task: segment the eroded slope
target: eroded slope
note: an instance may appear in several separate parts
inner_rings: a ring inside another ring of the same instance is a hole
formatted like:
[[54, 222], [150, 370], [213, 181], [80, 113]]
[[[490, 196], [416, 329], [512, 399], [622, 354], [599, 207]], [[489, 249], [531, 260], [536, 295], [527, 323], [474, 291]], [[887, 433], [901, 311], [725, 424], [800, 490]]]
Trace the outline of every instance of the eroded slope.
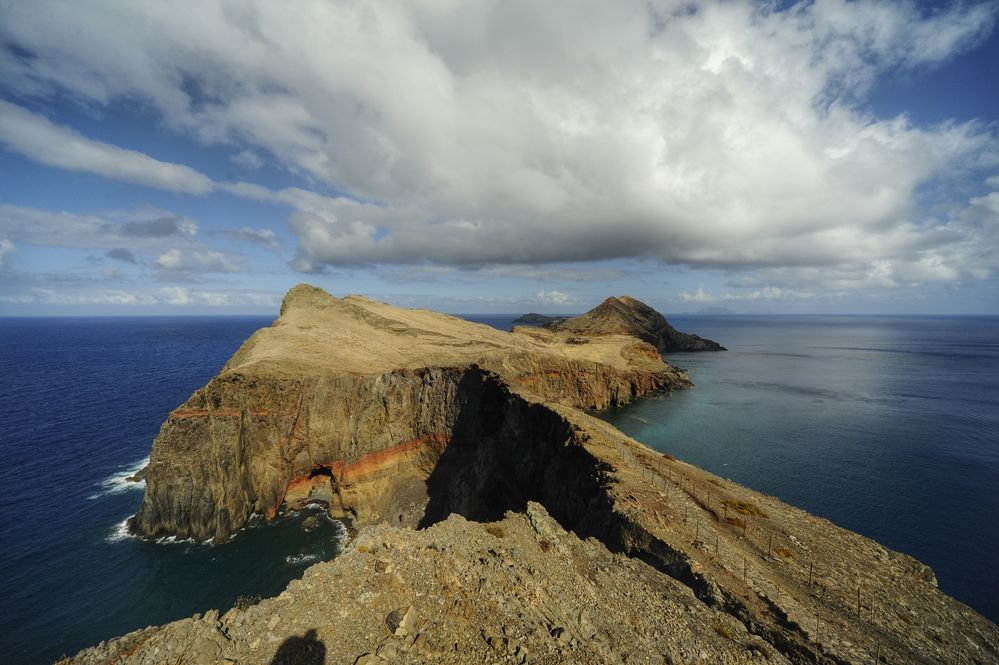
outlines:
[[[225, 537], [243, 515], [307, 501], [326, 501], [332, 511], [366, 525], [345, 556], [313, 568], [279, 598], [204, 621], [187, 620], [130, 635], [77, 657], [77, 662], [163, 662], [168, 656], [203, 662], [269, 662], [283, 641], [314, 627], [331, 662], [737, 662], [747, 661], [857, 663], [999, 662], [999, 633], [995, 625], [938, 590], [931, 570], [914, 559], [763, 495], [650, 450], [584, 412], [685, 383], [685, 377], [662, 363], [652, 346], [624, 336], [587, 337], [537, 329], [510, 335], [428, 312], [400, 310], [362, 299], [337, 300], [315, 289], [293, 289], [274, 328], [255, 334], [218, 376], [172, 415], [155, 443], [144, 504], [133, 525], [142, 532]], [[436, 366], [373, 360], [371, 373], [348, 351], [329, 343], [363, 339], [365, 354], [428, 352]], [[503, 522], [485, 528], [464, 520]]]
[[662, 353], [697, 351], [721, 351], [726, 350], [719, 343], [696, 335], [681, 332], [669, 324], [661, 314], [641, 301], [628, 296], [609, 298], [593, 309], [579, 316], [554, 320], [548, 324], [550, 329], [590, 336], [623, 334], [632, 336], [652, 344]]
[[328, 503], [335, 514], [352, 516], [362, 523], [384, 519], [413, 526], [421, 520], [428, 498], [426, 484], [485, 372], [535, 400], [585, 409], [599, 409], [656, 391], [688, 385], [685, 374], [665, 365], [651, 346], [627, 336], [600, 337], [582, 344], [547, 330], [514, 335], [430, 311], [400, 309], [359, 297], [335, 298], [317, 288], [301, 285], [287, 294], [278, 321], [252, 335], [214, 379], [170, 415], [153, 445], [143, 504], [128, 526], [142, 536], [227, 540], [254, 513], [275, 514], [282, 504], [312, 500]]

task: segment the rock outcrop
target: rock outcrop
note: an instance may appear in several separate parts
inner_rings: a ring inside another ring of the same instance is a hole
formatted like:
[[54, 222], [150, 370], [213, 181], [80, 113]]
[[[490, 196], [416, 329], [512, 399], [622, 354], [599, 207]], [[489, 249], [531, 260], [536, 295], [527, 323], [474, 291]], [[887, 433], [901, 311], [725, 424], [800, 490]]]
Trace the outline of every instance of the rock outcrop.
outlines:
[[518, 324], [532, 326], [549, 326], [556, 322], [565, 320], [568, 317], [556, 317], [534, 313], [529, 313], [521, 316], [513, 321], [514, 324]]
[[360, 529], [341, 557], [312, 567], [277, 598], [132, 633], [79, 653], [70, 663], [315, 663], [319, 653], [329, 665], [386, 663], [744, 663], [999, 663], [999, 628], [938, 589], [929, 567], [850, 531], [645, 447], [585, 411], [686, 384], [686, 377], [665, 365], [654, 348], [625, 335], [578, 336], [558, 331], [527, 329], [510, 335], [429, 312], [401, 310], [360, 298], [337, 299], [310, 287], [295, 287], [274, 326], [254, 334], [217, 377], [170, 416], [153, 447], [144, 502], [132, 528], [153, 536], [168, 533], [225, 539], [248, 511], [266, 512], [318, 497], [328, 498], [332, 511], [354, 516]]
[[571, 343], [559, 333], [539, 329], [513, 334], [426, 310], [404, 310], [356, 296], [340, 299], [303, 284], [288, 292], [274, 325], [256, 332], [234, 355], [219, 374], [169, 415], [153, 445], [142, 506], [128, 524], [133, 533], [152, 538], [167, 536], [224, 542], [255, 512], [273, 516], [281, 507], [313, 499], [329, 502], [337, 514], [365, 523], [384, 520], [413, 527], [425, 519], [428, 479], [455, 435], [481, 425], [477, 409], [490, 409], [500, 391], [514, 391], [524, 399], [585, 409], [600, 409], [657, 391], [689, 385], [685, 374], [666, 365], [650, 345], [626, 336], [599, 337], [585, 344]]
[[726, 349], [716, 342], [692, 334], [682, 333], [671, 326], [661, 314], [641, 301], [627, 296], [609, 298], [593, 309], [579, 316], [554, 322], [549, 325], [553, 330], [590, 336], [597, 335], [628, 335], [636, 337], [653, 345], [663, 353], [694, 351], [722, 351]]

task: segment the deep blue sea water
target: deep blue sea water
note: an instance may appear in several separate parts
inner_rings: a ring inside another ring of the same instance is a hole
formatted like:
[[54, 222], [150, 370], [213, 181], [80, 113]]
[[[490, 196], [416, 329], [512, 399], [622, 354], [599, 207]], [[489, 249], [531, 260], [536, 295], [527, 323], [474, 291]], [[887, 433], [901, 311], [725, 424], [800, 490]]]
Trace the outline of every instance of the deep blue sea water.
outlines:
[[[999, 385], [999, 318], [747, 317], [673, 317], [674, 325], [723, 342], [729, 353], [678, 355], [670, 360], [689, 369], [698, 388], [639, 403], [605, 416], [635, 438], [877, 539], [933, 565], [943, 588], [996, 621], [999, 617]], [[0, 662], [43, 663], [129, 630], [231, 605], [238, 596], [275, 595], [311, 562], [336, 555], [343, 529], [331, 520], [309, 534], [301, 528], [301, 514], [248, 529], [224, 546], [146, 542], [118, 536], [118, 525], [138, 508], [142, 489], [121, 480], [147, 456], [151, 443], [167, 414], [212, 377], [245, 338], [270, 318], [0, 319], [0, 617]], [[514, 317], [468, 317], [506, 329]]]
[[669, 399], [640, 402], [603, 416], [628, 435], [660, 450], [788, 502], [920, 559], [934, 568], [942, 589], [999, 623], [999, 317], [964, 318], [866, 317], [676, 317], [669, 319], [678, 328], [720, 341], [729, 352], [675, 354], [666, 360], [688, 369], [697, 388], [674, 393]]
[[239, 596], [276, 595], [311, 563], [332, 556], [342, 540], [342, 525], [326, 519], [310, 534], [301, 529], [302, 515], [292, 515], [269, 526], [246, 529], [223, 547], [183, 543], [151, 543], [119, 536], [118, 526], [139, 507], [142, 487], [122, 480], [148, 456], [151, 443], [169, 412], [210, 379], [251, 332], [270, 323], [270, 318], [98, 318], [0, 319], [0, 531], [3, 535], [0, 550], [0, 663], [45, 663], [121, 633], [219, 607], [228, 609]]

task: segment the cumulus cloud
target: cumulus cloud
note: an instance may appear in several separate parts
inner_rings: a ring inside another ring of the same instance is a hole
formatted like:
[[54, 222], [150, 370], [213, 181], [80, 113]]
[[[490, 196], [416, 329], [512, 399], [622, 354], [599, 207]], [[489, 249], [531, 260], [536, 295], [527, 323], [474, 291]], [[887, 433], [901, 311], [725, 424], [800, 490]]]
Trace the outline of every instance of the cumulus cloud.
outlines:
[[0, 268], [4, 267], [7, 256], [14, 252], [16, 248], [13, 242], [6, 238], [0, 238]]
[[[267, 155], [288, 170], [350, 196], [330, 197], [292, 188], [275, 192], [246, 182], [214, 186], [240, 196], [295, 206], [289, 225], [300, 241], [294, 265], [302, 271], [368, 263], [523, 264], [643, 257], [786, 280], [839, 276], [839, 285], [903, 284], [990, 274], [999, 245], [992, 222], [983, 222], [990, 199], [945, 202], [944, 213], [924, 213], [917, 192], [929, 182], [995, 166], [999, 148], [993, 131], [970, 122], [918, 127], [903, 116], [884, 119], [866, 114], [860, 102], [878, 76], [941, 62], [977, 43], [994, 28], [996, 5], [959, 3], [928, 13], [913, 1], [821, 0], [778, 9], [778, 3], [669, 0], [551, 4], [524, 0], [455, 4], [385, 2], [363, 7], [348, 2], [246, 3], [186, 2], [163, 5], [117, 1], [78, 7], [39, 0], [10, 7], [1, 29], [0, 70], [9, 89], [31, 98], [60, 92], [97, 106], [118, 99], [140, 99], [159, 112], [168, 126], [204, 141]], [[23, 118], [16, 108], [9, 112], [38, 134], [56, 134], [67, 129]], [[163, 181], [206, 187], [178, 175]], [[748, 289], [784, 285], [745, 282]], [[103, 151], [81, 140], [87, 154]]]
[[563, 305], [567, 305], [576, 302], [575, 298], [567, 294], [557, 290], [546, 291], [542, 289], [537, 291], [535, 295], [535, 301], [540, 304]]
[[0, 99], [0, 142], [10, 150], [19, 153], [44, 164], [66, 169], [93, 173], [116, 180], [178, 192], [204, 194], [212, 189], [212, 182], [208, 177], [185, 165], [160, 161], [142, 153], [87, 138], [72, 128], [55, 124], [42, 116], [35, 114], [20, 106]]

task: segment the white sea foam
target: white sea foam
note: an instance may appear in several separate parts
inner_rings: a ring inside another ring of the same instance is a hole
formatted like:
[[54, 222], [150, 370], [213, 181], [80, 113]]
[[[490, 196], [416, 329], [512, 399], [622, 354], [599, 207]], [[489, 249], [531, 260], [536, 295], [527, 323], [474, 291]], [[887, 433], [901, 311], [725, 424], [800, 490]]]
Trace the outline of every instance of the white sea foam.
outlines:
[[320, 557], [316, 554], [300, 554], [298, 555], [290, 555], [285, 558], [286, 563], [292, 565], [311, 564], [319, 561]]
[[[142, 540], [143, 538], [130, 532], [127, 527], [128, 517], [113, 527], [105, 540], [110, 543], [117, 543], [132, 539], [137, 540]], [[207, 540], [202, 543], [199, 543], [192, 538], [178, 540], [174, 535], [157, 539], [153, 541], [157, 544], [202, 544], [208, 545], [211, 541]]]
[[108, 543], [115, 543], [138, 537], [128, 531], [127, 524], [129, 518], [127, 518], [115, 525], [106, 539]]
[[179, 539], [175, 536], [165, 536], [154, 541], [158, 544], [202, 544], [207, 545], [211, 543], [210, 539], [200, 542], [195, 540], [193, 537], [184, 539]]
[[145, 480], [133, 481], [127, 479], [140, 471], [149, 464], [150, 458], [146, 457], [130, 465], [120, 467], [114, 473], [97, 484], [100, 489], [97, 493], [89, 496], [88, 499], [97, 499], [104, 496], [122, 493], [127, 491], [145, 488], [146, 484]]

